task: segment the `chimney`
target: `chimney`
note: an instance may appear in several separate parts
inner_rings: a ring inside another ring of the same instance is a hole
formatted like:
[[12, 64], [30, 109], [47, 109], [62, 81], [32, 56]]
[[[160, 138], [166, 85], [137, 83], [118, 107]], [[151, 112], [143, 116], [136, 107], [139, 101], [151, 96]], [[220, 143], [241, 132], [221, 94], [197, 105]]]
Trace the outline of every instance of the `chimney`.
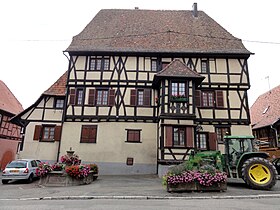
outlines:
[[137, 10], [140, 8], [138, 7], [133, 8], [136, 10]]
[[193, 15], [194, 17], [198, 17], [197, 4], [198, 3], [194, 3], [193, 6]]

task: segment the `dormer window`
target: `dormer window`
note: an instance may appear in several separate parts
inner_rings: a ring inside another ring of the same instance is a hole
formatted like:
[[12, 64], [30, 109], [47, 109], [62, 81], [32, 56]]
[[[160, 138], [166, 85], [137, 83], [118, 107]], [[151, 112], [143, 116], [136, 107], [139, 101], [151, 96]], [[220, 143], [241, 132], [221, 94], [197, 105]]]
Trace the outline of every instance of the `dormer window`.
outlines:
[[264, 110], [262, 114], [267, 114], [265, 113], [269, 110], [270, 106], [267, 106]]

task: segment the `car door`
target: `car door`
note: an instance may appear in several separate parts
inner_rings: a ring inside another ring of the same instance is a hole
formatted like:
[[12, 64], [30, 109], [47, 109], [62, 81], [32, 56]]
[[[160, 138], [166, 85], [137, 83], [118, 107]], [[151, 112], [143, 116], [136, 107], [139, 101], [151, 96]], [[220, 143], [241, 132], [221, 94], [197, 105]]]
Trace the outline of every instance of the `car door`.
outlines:
[[36, 169], [38, 166], [36, 161], [34, 160], [31, 161], [31, 166], [30, 170], [33, 174], [35, 178], [36, 176]]

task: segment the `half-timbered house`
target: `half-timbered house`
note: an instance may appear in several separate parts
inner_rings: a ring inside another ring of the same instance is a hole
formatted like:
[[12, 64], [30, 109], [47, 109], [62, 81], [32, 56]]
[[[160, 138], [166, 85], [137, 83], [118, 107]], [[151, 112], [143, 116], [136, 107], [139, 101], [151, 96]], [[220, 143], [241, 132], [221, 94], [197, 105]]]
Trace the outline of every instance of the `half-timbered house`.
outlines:
[[256, 139], [260, 140], [263, 146], [275, 148], [279, 146], [280, 120], [280, 106], [279, 102], [280, 96], [280, 86], [278, 86], [259, 96], [250, 109], [250, 111], [252, 122], [252, 127], [253, 133]]
[[[65, 101], [62, 112], [57, 122], [61, 127], [61, 140], [54, 149], [55, 141], [49, 142], [34, 139], [38, 131], [40, 137], [45, 133], [41, 130], [36, 130], [36, 124], [26, 126], [30, 137], [25, 139], [26, 152], [21, 155], [52, 160], [64, 153], [72, 147], [84, 162], [96, 162], [100, 167], [100, 173], [107, 174], [121, 174], [156, 173], [169, 164], [175, 164], [187, 159], [189, 154], [195, 150], [211, 150], [222, 149], [222, 137], [226, 132], [235, 135], [247, 135], [251, 134], [247, 92], [250, 86], [247, 61], [251, 53], [244, 46], [241, 40], [232, 35], [202, 11], [197, 11], [195, 4], [194, 9], [190, 11], [152, 10], [130, 10], [112, 9], [101, 10], [84, 29], [83, 31], [73, 38], [72, 42], [65, 52], [68, 56], [69, 60], [65, 90]], [[52, 119], [53, 108], [48, 109], [43, 101], [34, 106], [33, 111], [37, 113], [41, 110], [41, 124], [53, 124]], [[43, 148], [41, 152], [31, 153], [37, 147]], [[25, 122], [30, 121], [26, 113]]]
[[22, 106], [10, 90], [5, 84], [4, 82], [0, 80], [0, 170], [3, 170], [8, 163], [16, 158], [18, 152], [20, 148], [20, 144], [22, 139], [21, 130], [21, 126], [19, 126], [10, 122], [10, 119], [23, 110]]

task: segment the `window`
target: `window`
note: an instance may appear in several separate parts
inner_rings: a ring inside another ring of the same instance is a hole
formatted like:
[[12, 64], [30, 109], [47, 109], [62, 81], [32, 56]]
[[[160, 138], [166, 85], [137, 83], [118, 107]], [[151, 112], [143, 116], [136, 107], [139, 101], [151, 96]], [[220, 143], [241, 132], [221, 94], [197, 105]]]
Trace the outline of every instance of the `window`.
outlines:
[[205, 107], [213, 107], [214, 105], [214, 92], [213, 92], [207, 91], [209, 92], [202, 92], [202, 106]]
[[47, 125], [36, 125], [34, 131], [34, 135], [33, 139], [34, 141], [49, 142], [60, 141], [61, 135], [61, 126], [57, 125], [54, 125], [51, 124]]
[[40, 140], [45, 141], [53, 141], [54, 139], [54, 135], [55, 127], [44, 126], [43, 128], [43, 132], [42, 139]]
[[55, 104], [54, 108], [58, 109], [62, 109], [64, 105], [64, 99], [55, 99]]
[[97, 125], [82, 125], [81, 137], [80, 142], [83, 143], [96, 143], [97, 131]]
[[185, 146], [185, 128], [175, 127], [173, 129], [173, 145], [176, 146]]
[[108, 90], [97, 90], [97, 98], [96, 105], [107, 105], [108, 103]]
[[209, 68], [208, 61], [206, 60], [201, 60], [201, 73], [208, 73], [209, 72]]
[[109, 57], [105, 57], [101, 56], [100, 57], [94, 56], [95, 57], [91, 57], [90, 60], [89, 69], [92, 70], [109, 70], [110, 66], [110, 59]]
[[212, 91], [214, 90], [208, 90], [204, 91], [196, 90], [195, 94], [195, 98], [196, 106], [209, 107], [216, 107], [220, 108], [224, 107], [224, 102], [223, 91], [221, 90]]
[[151, 59], [151, 71], [157, 71], [157, 60], [155, 59]]
[[134, 106], [150, 106], [151, 104], [151, 90], [149, 89], [132, 89], [131, 91], [130, 104]]
[[171, 95], [175, 97], [186, 97], [186, 83], [172, 82], [171, 89]]
[[141, 130], [127, 129], [127, 142], [135, 142], [139, 143], [140, 141], [140, 134]]
[[72, 105], [81, 105], [83, 104], [84, 90], [83, 88], [76, 88], [78, 89], [73, 88], [71, 89], [70, 90], [69, 104]]
[[197, 133], [197, 145], [196, 145], [198, 150], [207, 150], [207, 134], [205, 133]]
[[225, 135], [230, 135], [230, 127], [217, 127], [215, 128], [217, 136], [217, 141], [221, 143], [222, 143]]

